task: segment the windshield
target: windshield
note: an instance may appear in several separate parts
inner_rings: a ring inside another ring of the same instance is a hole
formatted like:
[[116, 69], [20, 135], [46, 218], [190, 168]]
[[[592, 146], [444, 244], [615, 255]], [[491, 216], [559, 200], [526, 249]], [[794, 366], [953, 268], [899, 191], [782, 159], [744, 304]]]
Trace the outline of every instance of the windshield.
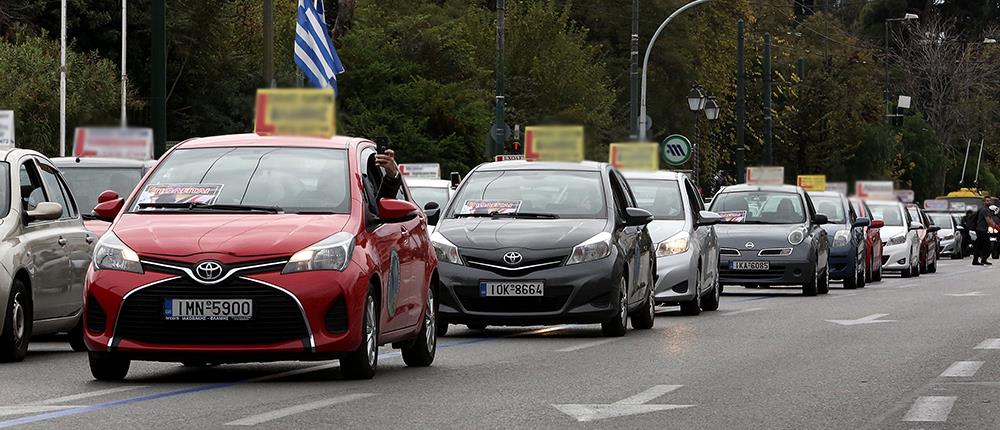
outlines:
[[834, 196], [810, 196], [815, 207], [817, 213], [827, 215], [829, 223], [841, 224], [846, 223], [846, 216], [844, 206], [840, 197]]
[[899, 205], [886, 203], [869, 203], [868, 205], [872, 213], [872, 219], [878, 219], [883, 221], [885, 226], [904, 226], [904, 217], [898, 206]]
[[943, 229], [952, 229], [952, 219], [950, 214], [946, 213], [928, 213], [929, 218], [930, 217], [932, 224], [940, 227]]
[[442, 208], [448, 203], [449, 197], [449, 188], [431, 187], [411, 187], [409, 188], [412, 199], [416, 202], [419, 207], [423, 208], [430, 202], [435, 202]]
[[141, 167], [123, 168], [109, 168], [75, 167], [61, 167], [60, 169], [70, 188], [77, 202], [84, 207], [91, 207], [97, 204], [97, 199], [100, 193], [107, 190], [115, 191], [119, 196], [126, 197], [130, 194], [142, 178], [143, 172]]
[[712, 202], [711, 211], [719, 213], [725, 223], [787, 224], [795, 224], [805, 222], [802, 198], [796, 193], [772, 191], [741, 191], [720, 194]]
[[850, 203], [858, 217], [865, 216], [866, 216], [866, 212], [863, 210], [863, 206], [861, 202], [852, 200], [851, 199]]
[[350, 213], [350, 197], [347, 184], [348, 174], [345, 150], [311, 148], [240, 147], [236, 148], [205, 148], [176, 150], [159, 163], [130, 210], [157, 210], [139, 205], [160, 204], [166, 206], [186, 203], [203, 204], [277, 207], [286, 212]]
[[475, 172], [467, 178], [458, 195], [454, 197], [457, 203], [453, 205], [448, 216], [452, 218], [473, 212], [465, 209], [473, 207], [510, 207], [504, 213], [525, 213], [553, 215], [562, 218], [591, 219], [606, 219], [606, 205], [602, 178], [600, 172], [563, 171], [512, 170], [514, 171], [493, 171]]
[[912, 221], [916, 222], [923, 223], [922, 219], [916, 207], [908, 207], [907, 210], [909, 214]]
[[676, 180], [629, 179], [628, 181], [637, 202], [638, 207], [646, 210], [654, 215], [654, 219], [661, 220], [684, 220], [684, 207], [680, 192], [679, 186]]

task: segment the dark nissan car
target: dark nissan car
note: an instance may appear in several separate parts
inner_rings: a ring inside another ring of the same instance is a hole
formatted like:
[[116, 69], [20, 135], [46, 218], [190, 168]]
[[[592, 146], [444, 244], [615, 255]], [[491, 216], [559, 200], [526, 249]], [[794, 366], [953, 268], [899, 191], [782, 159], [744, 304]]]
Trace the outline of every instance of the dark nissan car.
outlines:
[[801, 187], [787, 185], [765, 186], [746, 184], [726, 187], [720, 190], [713, 200], [710, 211], [720, 214], [723, 222], [716, 226], [720, 249], [720, 283], [724, 285], [741, 285], [749, 287], [776, 285], [802, 285], [804, 295], [827, 294], [829, 286], [829, 238], [822, 226], [828, 222], [826, 215], [817, 213], [810, 198]]
[[656, 270], [652, 242], [645, 226], [654, 218], [649, 212], [638, 208], [634, 196], [620, 173], [605, 163], [503, 162], [483, 164], [470, 172], [440, 220], [431, 240], [440, 258], [440, 309], [438, 315], [439, 334], [444, 334], [448, 324], [465, 324], [474, 329], [481, 329], [489, 325], [521, 326], [570, 323], [601, 324], [604, 336], [621, 336], [625, 334], [629, 316], [635, 329], [650, 329], [654, 321], [653, 281]]

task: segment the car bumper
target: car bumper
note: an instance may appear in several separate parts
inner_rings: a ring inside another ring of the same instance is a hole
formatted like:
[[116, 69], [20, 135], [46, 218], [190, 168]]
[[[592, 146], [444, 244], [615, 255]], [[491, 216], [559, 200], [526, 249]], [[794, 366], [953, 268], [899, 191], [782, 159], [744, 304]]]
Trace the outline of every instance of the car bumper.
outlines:
[[939, 247], [939, 253], [943, 255], [951, 255], [957, 253], [961, 251], [957, 248], [957, 239], [949, 239], [947, 240], [941, 240]]
[[896, 245], [887, 245], [883, 247], [883, 270], [906, 270], [911, 266], [910, 257], [910, 245], [907, 243]]
[[[519, 326], [576, 323], [582, 324], [606, 322], [616, 314], [619, 305], [618, 286], [624, 267], [615, 253], [608, 257], [590, 262], [539, 270], [519, 276], [506, 276], [489, 270], [441, 262], [438, 267], [442, 290], [440, 295], [438, 316], [442, 322], [456, 324], [481, 324]], [[544, 297], [481, 297], [479, 284], [484, 281], [544, 281]]]
[[839, 250], [835, 251], [831, 251], [829, 255], [829, 275], [831, 279], [844, 279], [852, 277], [857, 273], [856, 265], [857, 263], [857, 258], [853, 250]]
[[[360, 321], [368, 288], [368, 279], [361, 267], [352, 262], [343, 272], [306, 272], [283, 275], [275, 272], [236, 276], [218, 285], [201, 285], [185, 276], [147, 271], [143, 274], [104, 270], [88, 272], [85, 293], [85, 343], [90, 350], [153, 361], [179, 361], [201, 357], [212, 362], [250, 362], [295, 359], [301, 360], [326, 359], [356, 349], [361, 342]], [[163, 309], [165, 298], [249, 298], [253, 300], [253, 317], [248, 321], [167, 321]]]
[[[721, 256], [719, 264], [720, 278], [720, 283], [726, 285], [800, 285], [813, 281], [816, 270], [816, 264], [806, 258], [797, 257], [749, 258]], [[769, 270], [763, 271], [746, 271], [730, 269], [730, 261], [761, 261], [765, 260], [769, 262]]]
[[662, 304], [691, 301], [695, 298], [697, 273], [698, 255], [693, 252], [689, 251], [681, 254], [657, 258], [657, 270], [654, 296], [657, 303]]

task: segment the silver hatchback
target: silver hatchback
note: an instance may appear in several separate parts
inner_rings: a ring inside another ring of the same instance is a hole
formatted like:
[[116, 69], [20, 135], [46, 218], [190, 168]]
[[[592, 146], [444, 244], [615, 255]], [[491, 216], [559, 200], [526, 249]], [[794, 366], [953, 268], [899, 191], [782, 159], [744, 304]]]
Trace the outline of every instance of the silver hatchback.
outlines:
[[58, 169], [44, 156], [34, 151], [19, 149], [0, 150], [0, 266], [0, 361], [20, 361], [25, 357], [30, 336], [69, 332], [72, 349], [79, 351], [87, 350], [82, 342], [83, 287], [87, 269], [91, 261], [95, 236], [86, 229], [73, 197]]
[[713, 311], [718, 309], [721, 290], [719, 286], [719, 247], [714, 225], [721, 221], [718, 215], [704, 210], [703, 198], [685, 174], [666, 171], [652, 172], [623, 172], [634, 194], [639, 207], [652, 213], [655, 219], [647, 226], [656, 250], [655, 300], [658, 305], [680, 306], [683, 314], [696, 316], [703, 310]]

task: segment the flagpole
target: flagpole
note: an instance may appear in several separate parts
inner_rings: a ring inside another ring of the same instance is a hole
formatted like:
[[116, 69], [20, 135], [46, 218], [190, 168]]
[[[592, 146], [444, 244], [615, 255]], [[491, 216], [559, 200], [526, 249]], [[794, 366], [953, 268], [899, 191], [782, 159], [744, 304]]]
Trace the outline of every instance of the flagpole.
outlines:
[[121, 91], [121, 127], [123, 128], [127, 127], [127, 112], [126, 108], [127, 98], [127, 83], [126, 62], [127, 40], [127, 0], [122, 0], [121, 4], [122, 8], [121, 13]]
[[66, 16], [67, 0], [61, 0], [61, 39], [60, 62], [60, 152], [60, 156], [65, 156], [66, 111]]

